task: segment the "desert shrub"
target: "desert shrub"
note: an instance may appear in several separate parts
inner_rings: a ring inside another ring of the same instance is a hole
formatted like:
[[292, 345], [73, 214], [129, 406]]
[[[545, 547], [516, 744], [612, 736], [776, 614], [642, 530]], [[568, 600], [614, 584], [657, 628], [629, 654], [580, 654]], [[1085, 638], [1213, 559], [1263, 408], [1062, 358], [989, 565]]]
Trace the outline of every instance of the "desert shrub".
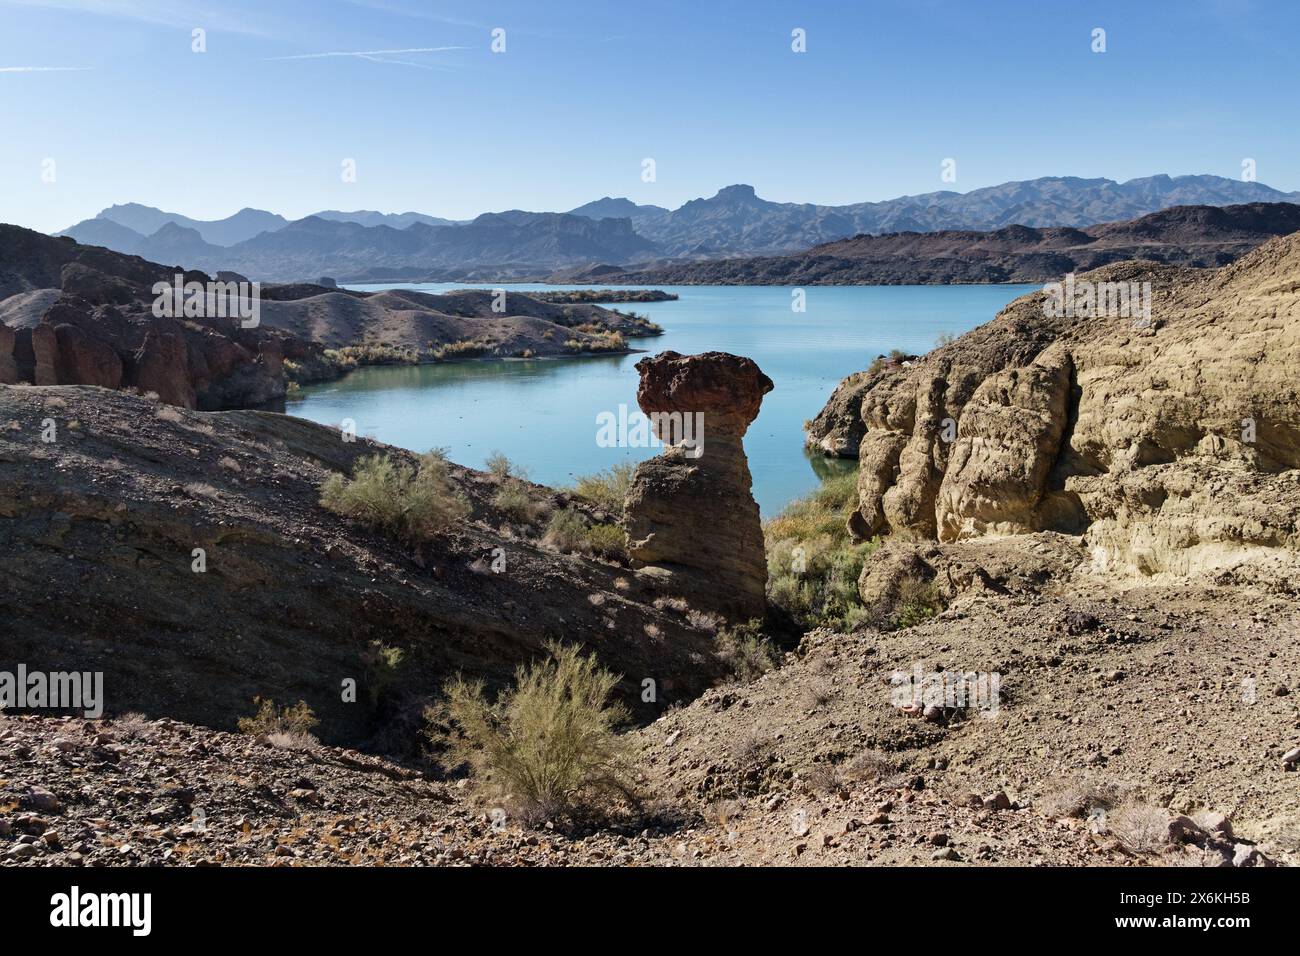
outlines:
[[[468, 766], [477, 784], [529, 823], [608, 811], [619, 798], [634, 801], [628, 747], [615, 729], [629, 718], [627, 710], [609, 698], [620, 678], [600, 667], [594, 656], [583, 656], [576, 647], [553, 644], [547, 646], [548, 658], [517, 669], [515, 686], [489, 703], [482, 683], [456, 678], [446, 686], [444, 705], [430, 713], [433, 740], [446, 746], [445, 767]], [[441, 729], [438, 724], [450, 724], [451, 730]]]
[[605, 470], [579, 478], [572, 489], [573, 493], [592, 502], [604, 510], [618, 514], [622, 514], [624, 501], [637, 467], [635, 462], [626, 461], [618, 463]]
[[779, 659], [775, 646], [762, 632], [762, 621], [755, 619], [745, 623], [722, 629], [715, 637], [716, 652], [728, 667], [735, 680], [741, 683], [749, 683], [775, 667]]
[[492, 343], [482, 340], [460, 340], [443, 345], [433, 352], [434, 359], [441, 360], [462, 359], [482, 356], [492, 349]]
[[817, 490], [787, 506], [778, 516], [767, 522], [764, 528], [768, 558], [768, 598], [771, 603], [789, 612], [803, 627], [827, 626], [850, 630], [869, 616], [862, 604], [856, 584], [866, 561], [879, 544], [876, 539], [854, 545], [847, 531], [847, 518], [857, 506], [857, 474], [851, 472], [827, 478]]
[[528, 475], [527, 469], [513, 462], [502, 452], [495, 450], [487, 458], [485, 464], [488, 471], [497, 481], [503, 481], [509, 478], [515, 478], [523, 480], [527, 479]]
[[1044, 796], [1039, 802], [1040, 809], [1048, 816], [1057, 817], [1085, 818], [1097, 811], [1109, 811], [1121, 802], [1121, 792], [1115, 784], [1103, 781], [1080, 779], [1076, 778], [1068, 781], [1058, 789]]
[[894, 600], [891, 624], [896, 629], [902, 629], [914, 626], [934, 617], [944, 609], [944, 603], [935, 585], [916, 577], [905, 577], [899, 582]]
[[944, 347], [956, 341], [957, 335], [949, 331], [942, 331], [936, 336], [935, 343], [935, 347], [940, 348]]
[[529, 525], [536, 523], [546, 511], [547, 506], [545, 502], [535, 500], [523, 483], [509, 478], [504, 485], [495, 493], [492, 499], [493, 506], [513, 520], [519, 523]]
[[154, 728], [152, 722], [144, 715], [138, 712], [130, 712], [112, 719], [112, 729], [125, 740], [140, 739], [147, 739], [153, 732]]
[[409, 544], [417, 544], [427, 540], [470, 512], [468, 502], [450, 481], [448, 463], [441, 452], [433, 451], [420, 457], [417, 468], [413, 468], [385, 454], [359, 459], [351, 479], [339, 474], [331, 475], [321, 488], [321, 504], [330, 511], [357, 519], [370, 526], [390, 533]]
[[364, 345], [347, 346], [339, 349], [325, 351], [324, 358], [341, 371], [347, 371], [360, 366], [414, 364], [418, 362], [419, 355], [413, 351], [385, 345], [368, 344]]
[[1133, 853], [1155, 853], [1165, 848], [1170, 842], [1169, 815], [1164, 811], [1143, 803], [1134, 801], [1125, 803], [1106, 814], [1106, 827], [1125, 849]]
[[574, 509], [562, 509], [551, 516], [542, 542], [564, 552], [585, 552], [588, 547], [589, 526], [585, 518]]
[[618, 558], [626, 555], [626, 535], [622, 528], [617, 525], [607, 524], [592, 524], [586, 530], [586, 549], [596, 554], [612, 558]]
[[385, 645], [379, 639], [370, 641], [364, 656], [369, 694], [372, 707], [377, 708], [395, 679], [399, 668], [405, 656], [405, 652], [400, 648]]
[[258, 709], [254, 716], [238, 718], [237, 725], [242, 733], [253, 735], [289, 734], [310, 736], [311, 732], [319, 723], [310, 706], [301, 700], [294, 705], [277, 706], [273, 699], [259, 697], [254, 698], [253, 703]]

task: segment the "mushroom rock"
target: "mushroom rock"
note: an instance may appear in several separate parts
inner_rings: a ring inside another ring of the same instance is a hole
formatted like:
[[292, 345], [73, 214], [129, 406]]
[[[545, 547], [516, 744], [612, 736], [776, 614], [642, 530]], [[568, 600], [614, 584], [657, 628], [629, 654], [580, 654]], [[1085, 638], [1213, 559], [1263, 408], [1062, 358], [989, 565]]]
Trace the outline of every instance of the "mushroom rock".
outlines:
[[686, 598], [693, 606], [738, 621], [765, 614], [766, 560], [759, 510], [751, 492], [752, 480], [743, 447], [743, 437], [773, 384], [751, 359], [718, 351], [686, 356], [670, 351], [637, 362], [641, 379], [636, 400], [665, 447], [660, 455], [639, 464], [625, 499], [623, 524], [628, 536], [629, 555], [647, 577], [661, 577], [663, 591]]

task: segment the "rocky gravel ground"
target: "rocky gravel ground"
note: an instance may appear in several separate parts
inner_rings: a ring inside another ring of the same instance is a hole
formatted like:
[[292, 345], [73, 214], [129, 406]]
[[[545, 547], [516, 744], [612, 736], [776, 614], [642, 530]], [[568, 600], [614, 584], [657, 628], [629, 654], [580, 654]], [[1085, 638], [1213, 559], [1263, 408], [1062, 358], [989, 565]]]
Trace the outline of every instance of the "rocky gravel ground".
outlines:
[[[1295, 704], [1297, 610], [1288, 603], [1233, 591], [1166, 591], [1023, 599], [1002, 595], [961, 601], [930, 622], [900, 632], [810, 633], [782, 665], [751, 684], [722, 686], [633, 733], [642, 754], [639, 786], [650, 802], [636, 817], [575, 832], [553, 822], [526, 828], [480, 801], [465, 781], [439, 780], [430, 767], [400, 764], [340, 747], [283, 748], [261, 737], [221, 732], [168, 720], [9, 716], [0, 723], [0, 861], [7, 865], [582, 865], [1288, 865], [1297, 859], [1300, 717]], [[999, 670], [1003, 679], [997, 713], [901, 705], [889, 677], [919, 663], [926, 669]]]

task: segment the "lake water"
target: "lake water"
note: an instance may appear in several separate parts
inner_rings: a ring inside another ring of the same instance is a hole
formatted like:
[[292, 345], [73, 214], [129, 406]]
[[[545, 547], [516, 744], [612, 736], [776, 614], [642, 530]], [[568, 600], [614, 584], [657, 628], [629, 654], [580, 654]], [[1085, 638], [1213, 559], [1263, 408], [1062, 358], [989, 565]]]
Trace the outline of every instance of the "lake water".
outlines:
[[[661, 337], [632, 340], [629, 344], [652, 353], [670, 349], [685, 354], [721, 350], [753, 358], [775, 384], [745, 440], [756, 496], [765, 518], [816, 486], [829, 470], [854, 465], [805, 454], [802, 423], [815, 416], [840, 380], [894, 348], [924, 354], [942, 332], [959, 334], [991, 319], [1007, 302], [1038, 287], [1029, 285], [806, 287], [806, 312], [792, 311], [792, 289], [773, 286], [658, 287], [681, 296], [677, 301], [612, 306], [646, 315], [666, 329]], [[287, 407], [287, 413], [333, 425], [352, 418], [359, 434], [417, 451], [445, 446], [455, 462], [478, 468], [498, 449], [526, 468], [532, 480], [556, 487], [626, 459], [640, 460], [657, 452], [650, 448], [601, 448], [597, 443], [597, 416], [604, 411], [618, 416], [620, 403], [634, 414], [640, 354], [618, 356], [455, 363], [425, 366], [362, 368], [336, 382], [306, 387]], [[468, 287], [464, 283], [362, 286], [358, 289], [411, 288], [432, 292]], [[557, 286], [506, 285], [510, 291], [555, 290]]]

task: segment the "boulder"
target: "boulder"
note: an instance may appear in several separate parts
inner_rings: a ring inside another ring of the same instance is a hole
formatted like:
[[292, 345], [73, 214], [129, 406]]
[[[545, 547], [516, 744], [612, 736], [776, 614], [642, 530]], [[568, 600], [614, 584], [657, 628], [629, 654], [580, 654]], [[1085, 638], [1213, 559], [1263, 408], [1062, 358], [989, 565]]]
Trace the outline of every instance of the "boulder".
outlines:
[[759, 509], [751, 494], [752, 481], [743, 447], [743, 436], [773, 384], [751, 359], [719, 352], [688, 356], [666, 352], [636, 363], [642, 378], [636, 399], [666, 446], [661, 454], [638, 466], [625, 500], [624, 521], [631, 557], [648, 576], [660, 576], [663, 590], [685, 597], [692, 605], [736, 621], [760, 617], [766, 612], [766, 558]]
[[196, 408], [196, 397], [190, 378], [188, 363], [188, 350], [184, 337], [176, 332], [165, 331], [155, 328], [147, 332], [141, 345], [135, 356], [135, 386], [143, 391], [156, 393], [161, 401], [191, 409]]

